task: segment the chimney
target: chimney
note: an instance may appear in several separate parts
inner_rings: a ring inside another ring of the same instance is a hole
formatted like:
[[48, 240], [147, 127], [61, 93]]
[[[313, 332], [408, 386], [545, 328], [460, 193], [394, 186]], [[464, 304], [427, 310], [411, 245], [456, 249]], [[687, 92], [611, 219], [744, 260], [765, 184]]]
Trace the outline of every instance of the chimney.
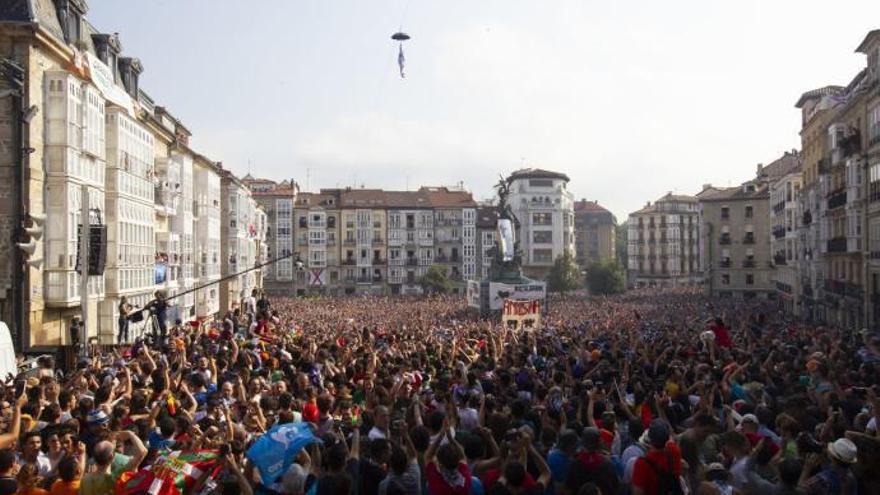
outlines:
[[757, 165], [757, 169], [756, 174], [760, 176], [763, 170], [763, 165], [762, 163], [758, 163]]
[[712, 188], [712, 184], [710, 183], [706, 183], [702, 185], [702, 191], [705, 191]]

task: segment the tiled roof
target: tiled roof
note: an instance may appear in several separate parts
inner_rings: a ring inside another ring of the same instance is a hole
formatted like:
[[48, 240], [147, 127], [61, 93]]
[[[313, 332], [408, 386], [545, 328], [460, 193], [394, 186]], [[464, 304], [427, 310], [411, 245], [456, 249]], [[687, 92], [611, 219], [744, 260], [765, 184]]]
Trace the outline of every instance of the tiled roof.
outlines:
[[569, 178], [566, 174], [537, 168], [525, 168], [513, 172], [506, 180], [510, 182], [517, 179], [541, 178], [552, 179], [561, 179], [567, 182], [571, 180]]
[[574, 212], [608, 212], [608, 210], [600, 205], [599, 205], [597, 201], [592, 201], [583, 200], [574, 202]]
[[762, 168], [762, 175], [770, 180], [774, 180], [785, 176], [797, 170], [801, 165], [801, 160], [798, 152], [790, 152], [786, 151], [782, 156], [773, 162]]
[[419, 191], [426, 195], [431, 206], [437, 208], [461, 208], [476, 207], [477, 205], [471, 193], [466, 191], [461, 191], [451, 190], [445, 187], [421, 187]]
[[431, 205], [426, 194], [421, 191], [385, 191], [386, 205], [389, 208], [430, 208]]

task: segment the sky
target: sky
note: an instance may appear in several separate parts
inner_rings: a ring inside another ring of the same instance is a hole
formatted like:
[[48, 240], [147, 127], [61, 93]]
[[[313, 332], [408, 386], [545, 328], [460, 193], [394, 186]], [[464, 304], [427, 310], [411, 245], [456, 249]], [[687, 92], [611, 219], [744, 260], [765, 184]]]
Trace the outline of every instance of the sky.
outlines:
[[[753, 177], [758, 163], [767, 163], [799, 145], [800, 112], [793, 106], [802, 92], [830, 84], [846, 85], [866, 63], [864, 55], [853, 52], [869, 30], [880, 28], [880, 3], [875, 0], [836, 2], [805, 0], [672, 1], [480, 0], [155, 0], [149, 1], [89, 0], [88, 20], [102, 32], [119, 32], [124, 56], [139, 57], [145, 69], [139, 85], [159, 104], [166, 107], [193, 132], [190, 146], [238, 174], [297, 181], [304, 190], [347, 186], [403, 190], [425, 185], [455, 185], [462, 181], [478, 200], [490, 198], [499, 176], [523, 167], [537, 167], [567, 173], [575, 197], [598, 201], [623, 221], [628, 214], [670, 191], [693, 195], [705, 184], [730, 187]], [[413, 38], [405, 43], [406, 78], [397, 73], [397, 44], [389, 37], [401, 28]]]

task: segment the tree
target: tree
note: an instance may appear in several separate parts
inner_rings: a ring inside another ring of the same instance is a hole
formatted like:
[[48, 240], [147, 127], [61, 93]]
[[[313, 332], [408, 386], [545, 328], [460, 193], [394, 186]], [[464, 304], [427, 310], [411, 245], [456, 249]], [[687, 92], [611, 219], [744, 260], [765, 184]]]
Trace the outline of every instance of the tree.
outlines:
[[586, 278], [587, 288], [592, 295], [606, 295], [620, 293], [624, 291], [625, 287], [625, 277], [622, 265], [617, 261], [595, 261], [588, 266], [586, 272]]
[[431, 294], [444, 294], [450, 292], [452, 288], [452, 284], [448, 278], [445, 271], [439, 265], [431, 265], [423, 277], [418, 281], [424, 292]]
[[626, 221], [615, 226], [615, 254], [618, 262], [623, 266], [627, 266], [628, 260], [628, 225]]
[[549, 273], [547, 278], [548, 288], [551, 292], [567, 292], [578, 288], [579, 270], [570, 253], [566, 253], [556, 258], [554, 264]]

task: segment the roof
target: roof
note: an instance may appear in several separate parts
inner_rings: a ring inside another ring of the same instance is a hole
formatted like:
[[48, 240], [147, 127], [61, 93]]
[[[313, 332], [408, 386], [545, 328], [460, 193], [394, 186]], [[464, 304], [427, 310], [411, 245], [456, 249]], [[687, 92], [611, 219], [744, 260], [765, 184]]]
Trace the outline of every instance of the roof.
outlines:
[[582, 200], [574, 202], [574, 212], [608, 212], [608, 210], [600, 205], [595, 201]]
[[674, 195], [671, 191], [653, 203], [650, 203], [641, 209], [631, 213], [630, 215], [637, 214], [650, 213], [658, 211], [657, 203], [670, 202], [674, 202], [697, 203], [697, 197], [686, 195]]
[[513, 172], [505, 179], [508, 183], [518, 179], [530, 179], [534, 178], [557, 179], [561, 179], [569, 183], [570, 179], [566, 174], [535, 168], [525, 168]]
[[785, 176], [797, 170], [801, 165], [801, 156], [796, 150], [783, 152], [785, 153], [773, 162], [763, 167], [761, 171], [762, 176], [772, 181]]
[[426, 196], [428, 201], [432, 207], [439, 208], [473, 208], [477, 206], [476, 202], [470, 192], [464, 191], [451, 190], [446, 187], [422, 187], [418, 190]]
[[340, 203], [342, 207], [360, 206], [379, 207], [384, 207], [386, 203], [386, 199], [384, 191], [377, 189], [357, 189], [353, 188], [341, 191]]
[[844, 86], [830, 85], [808, 91], [802, 94], [794, 106], [797, 108], [802, 108], [807, 101], [814, 99], [818, 99], [824, 96], [832, 95], [836, 95], [845, 90]]
[[[24, 23], [29, 24], [34, 23], [39, 25], [54, 36], [64, 44], [63, 32], [58, 19], [56, 8], [52, 0], [2, 0], [0, 3], [0, 23]], [[90, 46], [92, 40], [86, 39], [85, 42]], [[86, 30], [90, 29], [87, 25]]]
[[860, 53], [867, 54], [871, 46], [875, 43], [880, 42], [880, 29], [875, 29], [868, 32], [868, 33], [864, 39], [855, 50], [856, 53]]
[[428, 195], [421, 191], [385, 191], [385, 196], [386, 206], [389, 208], [431, 208]]
[[[704, 196], [699, 200], [702, 202], [728, 201], [759, 199], [768, 198], [768, 185], [750, 181], [739, 186], [724, 188]], [[752, 186], [755, 188], [750, 190], [745, 186]]]

